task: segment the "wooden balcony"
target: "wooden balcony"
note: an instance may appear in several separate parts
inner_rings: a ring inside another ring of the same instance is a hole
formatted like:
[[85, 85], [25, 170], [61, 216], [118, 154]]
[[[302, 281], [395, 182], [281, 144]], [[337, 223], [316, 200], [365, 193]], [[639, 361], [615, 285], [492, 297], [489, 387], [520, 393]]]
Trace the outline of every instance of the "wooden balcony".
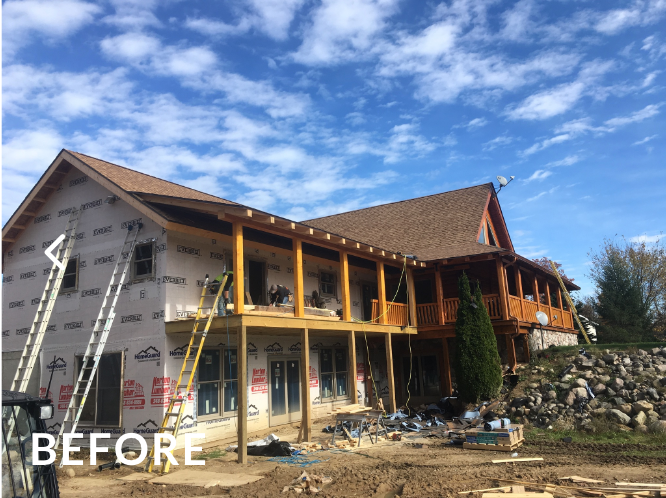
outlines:
[[[408, 325], [409, 309], [408, 304], [396, 303], [387, 303], [385, 316], [387, 325], [395, 325], [406, 326]], [[378, 322], [379, 316], [379, 304], [378, 300], [372, 300], [372, 319], [374, 322]]]
[[509, 296], [509, 307], [510, 315], [517, 318], [522, 321], [537, 323], [536, 312], [539, 311], [546, 313], [552, 326], [573, 329], [574, 325], [571, 311], [561, 309], [514, 296]]

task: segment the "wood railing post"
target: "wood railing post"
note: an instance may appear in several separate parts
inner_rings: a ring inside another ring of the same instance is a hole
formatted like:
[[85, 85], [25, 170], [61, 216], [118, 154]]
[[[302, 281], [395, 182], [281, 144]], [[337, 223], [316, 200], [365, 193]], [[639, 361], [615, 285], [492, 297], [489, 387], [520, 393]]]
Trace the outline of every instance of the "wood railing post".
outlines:
[[[385, 334], [386, 361], [387, 363], [387, 372], [389, 392], [389, 397], [390, 413], [394, 413], [397, 411], [396, 402], [395, 384], [393, 363], [391, 332]], [[380, 395], [378, 392], [378, 398]]]
[[237, 456], [238, 463], [244, 464], [248, 462], [247, 453], [247, 411], [248, 406], [247, 389], [247, 341], [246, 326], [241, 324], [238, 330], [237, 337], [237, 365], [238, 405], [237, 416], [238, 458]]
[[294, 245], [293, 250], [294, 276], [294, 317], [304, 317], [304, 297], [303, 270], [302, 241], [299, 239], [294, 239], [293, 242]]
[[540, 299], [538, 287], [538, 282], [536, 273], [535, 272], [533, 279], [533, 290], [535, 302], [537, 305], [537, 312], [538, 310], [539, 312], [541, 303], [540, 304]]
[[244, 289], [244, 260], [243, 237], [243, 228], [241, 222], [233, 222], [233, 288], [234, 314], [240, 314], [244, 313], [245, 290]]
[[377, 261], [377, 280], [378, 290], [379, 324], [387, 324], [386, 308], [387, 304], [386, 299], [386, 289], [385, 282], [384, 263], [380, 261]]
[[499, 295], [500, 301], [500, 305], [501, 319], [505, 320], [509, 320], [508, 305], [508, 299], [506, 289], [506, 280], [504, 266], [499, 255], [496, 258], [496, 266], [498, 278]]
[[435, 271], [435, 281], [437, 306], [437, 310], [438, 314], [437, 319], [439, 325], [445, 325], [445, 316], [444, 305], [443, 290], [442, 275], [439, 271]]
[[311, 441], [312, 431], [312, 418], [310, 392], [309, 374], [310, 368], [309, 355], [310, 351], [309, 342], [309, 332], [307, 328], [301, 329], [301, 395], [302, 411], [301, 420], [303, 441]]
[[355, 331], [349, 331], [348, 334], [349, 368], [349, 372], [351, 395], [351, 404], [358, 404], [358, 394], [356, 374], [357, 363], [356, 350], [355, 335]]
[[520, 270], [518, 266], [514, 266], [514, 271], [517, 289], [518, 295], [520, 299], [521, 315], [522, 313], [521, 319], [526, 320], [525, 310], [524, 303], [524, 297], [522, 285], [522, 278]]
[[352, 321], [351, 312], [350, 294], [349, 283], [349, 273], [347, 252], [341, 251], [340, 252], [341, 289], [342, 299], [342, 317], [343, 321]]
[[416, 310], [415, 287], [414, 283], [413, 272], [411, 268], [407, 268], [407, 288], [408, 308], [409, 306], [408, 315], [408, 324], [414, 327], [418, 327], [418, 322]]

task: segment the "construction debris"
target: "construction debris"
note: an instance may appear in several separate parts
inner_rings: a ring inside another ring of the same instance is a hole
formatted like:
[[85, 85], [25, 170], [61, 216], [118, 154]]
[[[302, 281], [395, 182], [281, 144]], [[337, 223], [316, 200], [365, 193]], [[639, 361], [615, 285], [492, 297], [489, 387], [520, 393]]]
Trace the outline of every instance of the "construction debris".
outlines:
[[497, 464], [497, 463], [518, 462], [542, 461], [545, 460], [541, 457], [536, 457], [534, 458], [512, 458], [508, 459], [492, 460], [492, 463]]
[[310, 475], [304, 471], [301, 475], [293, 481], [290, 485], [283, 488], [282, 493], [287, 493], [292, 490], [298, 494], [304, 493], [307, 494], [315, 494], [321, 491], [324, 485], [332, 483], [332, 478], [314, 474]]

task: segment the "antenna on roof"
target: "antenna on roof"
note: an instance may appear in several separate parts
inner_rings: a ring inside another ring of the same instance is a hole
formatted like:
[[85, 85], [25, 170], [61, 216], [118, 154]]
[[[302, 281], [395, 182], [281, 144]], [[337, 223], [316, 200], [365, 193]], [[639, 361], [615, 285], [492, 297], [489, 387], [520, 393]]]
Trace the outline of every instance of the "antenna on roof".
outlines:
[[514, 180], [515, 176], [511, 176], [509, 181], [504, 177], [499, 175], [498, 174], [497, 179], [499, 183], [499, 188], [496, 189], [495, 192], [497, 195], [501, 190], [502, 188], [507, 186], [510, 182]]

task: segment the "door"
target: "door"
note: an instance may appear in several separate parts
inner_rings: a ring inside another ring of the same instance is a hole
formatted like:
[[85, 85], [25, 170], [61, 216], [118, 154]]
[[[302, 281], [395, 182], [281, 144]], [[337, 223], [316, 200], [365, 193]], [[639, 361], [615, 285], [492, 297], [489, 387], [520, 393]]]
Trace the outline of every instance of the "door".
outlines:
[[417, 404], [430, 403], [437, 399], [441, 398], [440, 380], [437, 355], [433, 354], [416, 354], [411, 357], [411, 362], [412, 370], [410, 379], [410, 356], [404, 356], [402, 357], [403, 387], [405, 399], [409, 396], [411, 404]]
[[377, 285], [372, 283], [366, 282], [362, 282], [362, 302], [363, 320], [368, 321], [372, 319], [372, 299], [378, 299], [378, 294]]
[[271, 358], [269, 361], [270, 381], [269, 398], [270, 412], [270, 426], [280, 425], [293, 422], [301, 419], [300, 392], [300, 363], [299, 359], [293, 358]]
[[250, 296], [254, 305], [267, 305], [266, 299], [267, 291], [265, 287], [266, 279], [265, 274], [266, 266], [265, 262], [249, 260], [248, 263], [248, 284]]

